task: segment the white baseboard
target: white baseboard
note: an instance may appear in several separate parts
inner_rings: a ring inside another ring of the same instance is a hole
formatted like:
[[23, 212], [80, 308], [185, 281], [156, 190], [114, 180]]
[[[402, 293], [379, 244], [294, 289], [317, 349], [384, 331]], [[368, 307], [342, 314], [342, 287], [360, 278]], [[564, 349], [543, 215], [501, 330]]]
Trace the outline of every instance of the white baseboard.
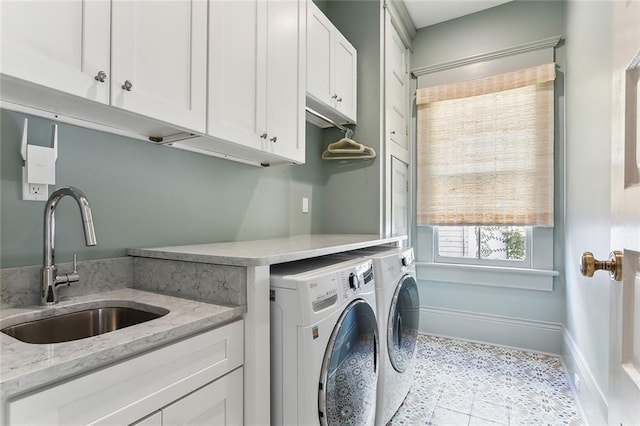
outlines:
[[[595, 380], [582, 354], [565, 328], [563, 326], [563, 341], [562, 360], [569, 379], [570, 385], [574, 394], [578, 398], [578, 403], [589, 425], [594, 426], [607, 425], [608, 406], [607, 401], [602, 391]], [[578, 383], [575, 382], [577, 377]]]
[[425, 333], [476, 341], [546, 353], [561, 355], [563, 344], [563, 328], [562, 324], [484, 314], [422, 306], [420, 310], [420, 332]]

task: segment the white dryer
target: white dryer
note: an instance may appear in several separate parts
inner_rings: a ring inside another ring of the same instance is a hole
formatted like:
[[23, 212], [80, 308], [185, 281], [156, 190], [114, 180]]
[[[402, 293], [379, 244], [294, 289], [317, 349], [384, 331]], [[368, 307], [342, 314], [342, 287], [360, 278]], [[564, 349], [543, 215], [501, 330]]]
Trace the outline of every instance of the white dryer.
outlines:
[[271, 425], [374, 425], [378, 373], [379, 341], [376, 315], [375, 288], [372, 261], [364, 259], [344, 261], [337, 264], [335, 259], [322, 258], [273, 266], [271, 272]]
[[357, 258], [373, 260], [375, 282], [378, 325], [380, 336], [380, 347], [381, 357], [378, 387], [376, 425], [386, 425], [398, 409], [408, 394], [413, 381], [413, 363], [419, 326], [419, 297], [415, 274], [415, 261], [413, 248], [394, 248], [379, 246], [345, 253], [335, 256], [336, 259]]

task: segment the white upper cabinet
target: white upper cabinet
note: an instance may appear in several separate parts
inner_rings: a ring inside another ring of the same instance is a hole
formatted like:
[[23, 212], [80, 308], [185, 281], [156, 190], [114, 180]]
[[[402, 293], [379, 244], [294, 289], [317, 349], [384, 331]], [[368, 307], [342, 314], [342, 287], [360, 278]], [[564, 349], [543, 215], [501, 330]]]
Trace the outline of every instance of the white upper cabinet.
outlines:
[[[106, 104], [109, 103], [108, 73], [110, 72], [110, 19], [111, 5], [110, 1], [77, 1], [2, 1], [0, 17], [0, 73], [12, 77]], [[95, 77], [106, 81], [100, 83]]]
[[206, 125], [206, 88], [207, 0], [186, 1], [113, 1], [112, 6], [112, 19], [111, 102], [116, 107], [204, 133]]
[[[2, 1], [1, 59], [0, 72], [5, 83], [8, 76], [28, 85], [18, 87], [10, 84], [2, 89], [2, 100], [117, 128], [127, 128], [135, 119], [114, 115], [113, 111], [97, 110], [94, 104], [80, 104], [78, 100], [61, 97], [53, 90], [115, 107], [194, 132], [204, 132], [206, 127], [206, 82], [207, 0], [153, 1], [68, 0], [64, 1]], [[140, 131], [153, 135], [156, 126], [151, 125]]]
[[342, 123], [356, 123], [357, 113], [357, 53], [355, 49], [313, 2], [309, 0], [307, 16], [307, 105], [329, 117]]
[[305, 90], [305, 26], [306, 2], [297, 0], [252, 0], [248, 1], [212, 1], [209, 6], [209, 101], [207, 134], [217, 139], [218, 143], [204, 139], [182, 142], [173, 146], [189, 149], [217, 151], [221, 155], [231, 157], [245, 157], [266, 165], [287, 162], [303, 163], [305, 152], [304, 96]]

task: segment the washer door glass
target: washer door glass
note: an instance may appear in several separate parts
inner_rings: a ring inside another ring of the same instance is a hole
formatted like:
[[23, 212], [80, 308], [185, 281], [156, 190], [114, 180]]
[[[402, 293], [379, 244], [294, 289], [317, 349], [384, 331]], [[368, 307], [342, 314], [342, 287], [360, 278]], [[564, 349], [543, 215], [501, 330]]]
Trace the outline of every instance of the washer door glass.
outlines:
[[401, 280], [397, 287], [391, 302], [387, 333], [387, 346], [391, 363], [395, 370], [402, 373], [409, 367], [415, 351], [419, 322], [419, 298], [416, 280], [412, 275], [405, 275]]
[[369, 303], [362, 299], [357, 299], [350, 304], [341, 315], [333, 331], [326, 350], [321, 372], [319, 387], [319, 420], [322, 425], [362, 425], [371, 422], [375, 415], [376, 392], [378, 368], [378, 334], [375, 314]]

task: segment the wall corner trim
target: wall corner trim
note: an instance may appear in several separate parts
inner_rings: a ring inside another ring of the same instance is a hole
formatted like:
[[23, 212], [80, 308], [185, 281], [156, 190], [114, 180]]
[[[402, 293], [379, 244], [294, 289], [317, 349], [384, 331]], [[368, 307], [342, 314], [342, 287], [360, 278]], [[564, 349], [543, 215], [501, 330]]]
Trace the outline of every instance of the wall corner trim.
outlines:
[[[563, 326], [563, 342], [562, 359], [569, 383], [572, 390], [577, 399], [584, 418], [587, 420], [588, 424], [597, 425], [607, 423], [608, 409], [608, 405], [606, 397], [597, 383], [582, 353], [569, 333], [567, 329]], [[577, 376], [580, 380], [580, 384], [576, 386], [575, 379]]]
[[509, 56], [528, 52], [548, 48], [553, 48], [559, 44], [564, 37], [560, 35], [555, 36], [506, 48], [479, 54], [455, 60], [413, 69], [411, 72], [417, 76], [424, 75], [459, 67], [475, 63], [487, 61]]

